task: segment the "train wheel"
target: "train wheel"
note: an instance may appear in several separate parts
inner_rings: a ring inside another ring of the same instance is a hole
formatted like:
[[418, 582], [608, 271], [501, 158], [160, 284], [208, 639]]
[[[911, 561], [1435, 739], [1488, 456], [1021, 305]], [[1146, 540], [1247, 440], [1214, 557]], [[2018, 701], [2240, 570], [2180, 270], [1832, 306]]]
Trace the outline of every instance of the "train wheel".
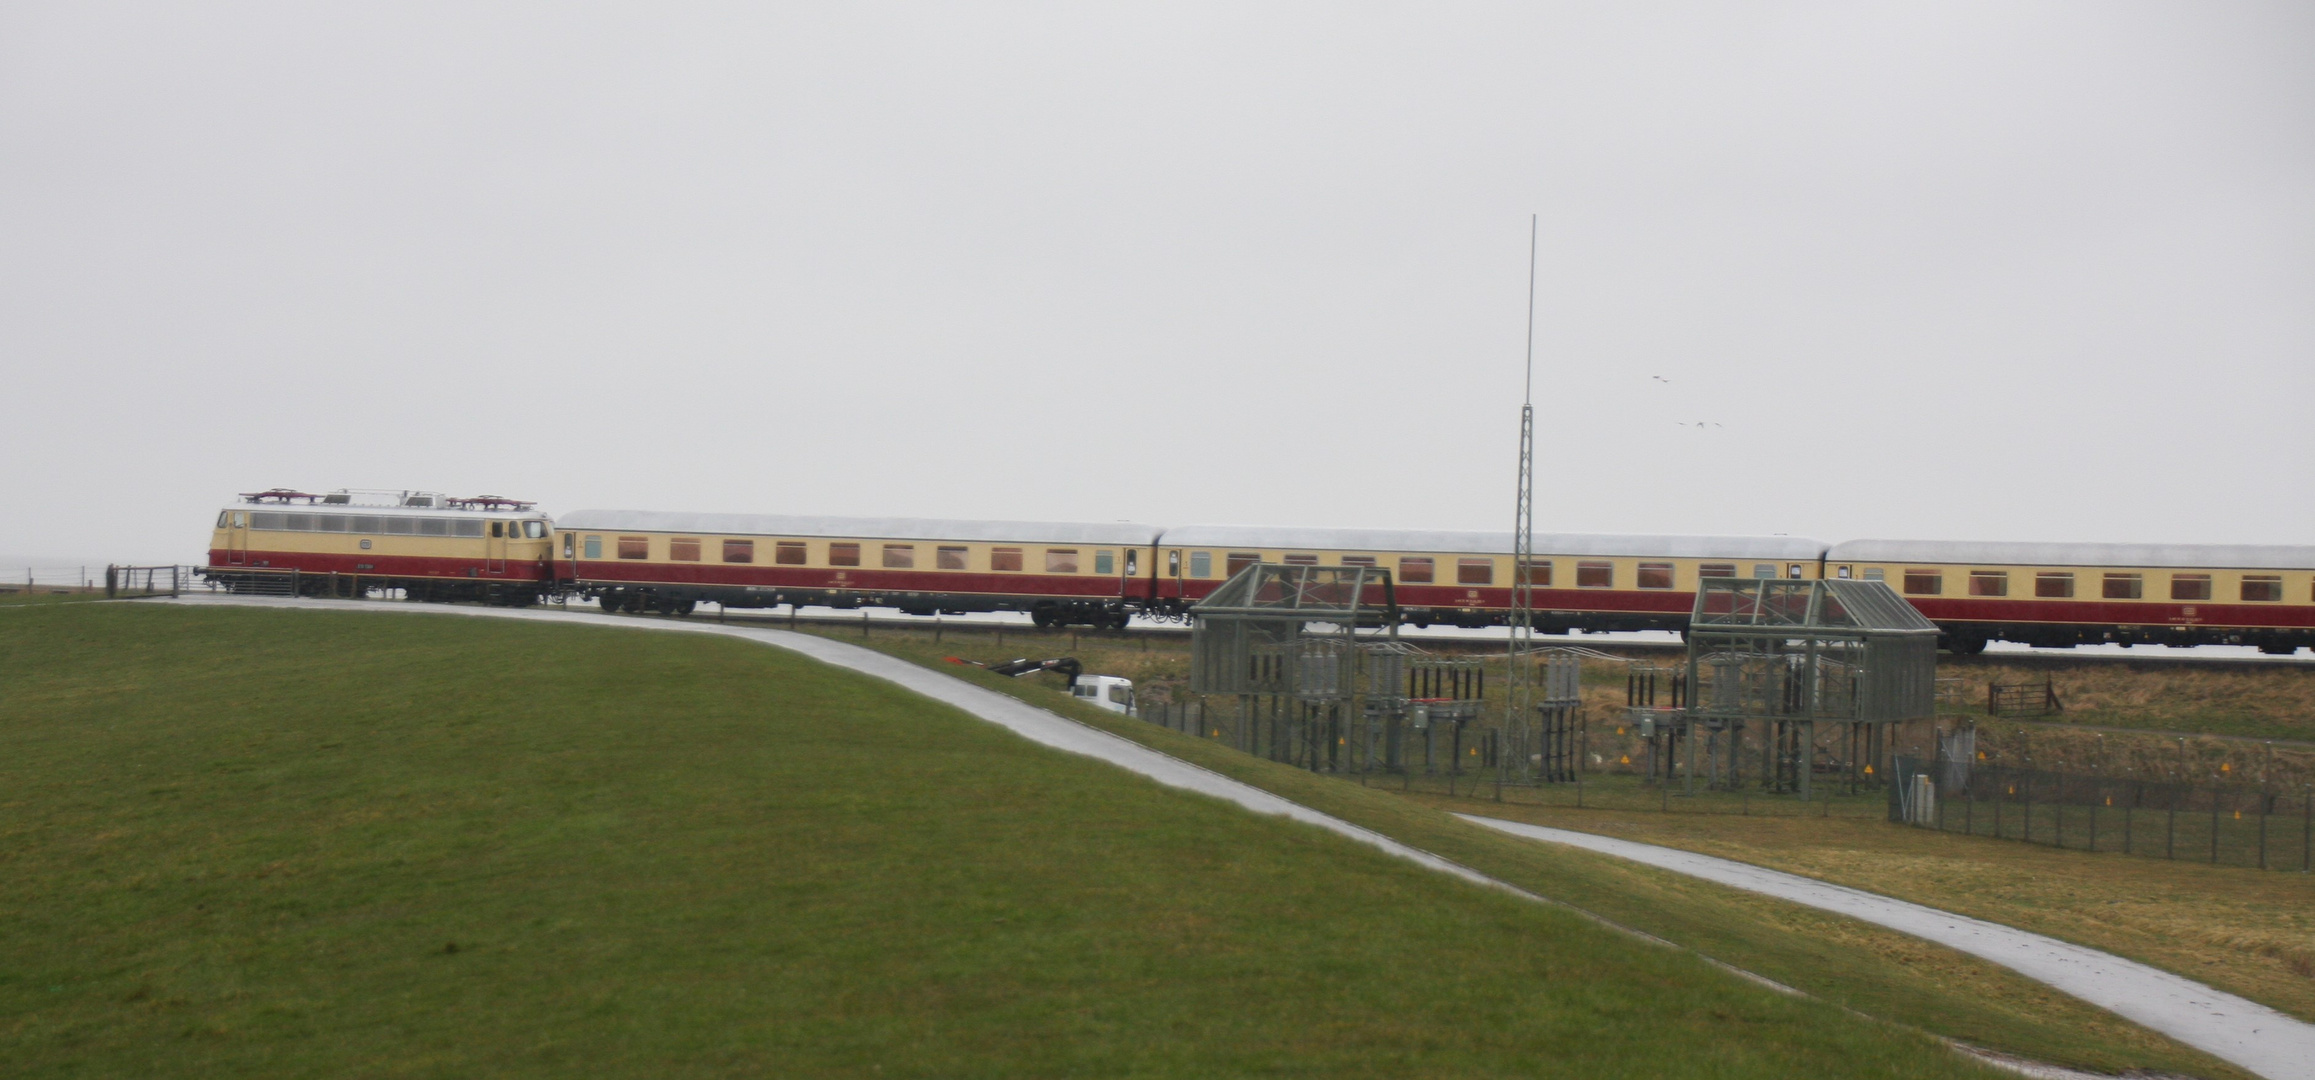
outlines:
[[1986, 637], [1973, 635], [1954, 635], [1947, 640], [1946, 647], [1951, 654], [1957, 656], [1972, 656], [1980, 654], [1984, 651], [1988, 643]]

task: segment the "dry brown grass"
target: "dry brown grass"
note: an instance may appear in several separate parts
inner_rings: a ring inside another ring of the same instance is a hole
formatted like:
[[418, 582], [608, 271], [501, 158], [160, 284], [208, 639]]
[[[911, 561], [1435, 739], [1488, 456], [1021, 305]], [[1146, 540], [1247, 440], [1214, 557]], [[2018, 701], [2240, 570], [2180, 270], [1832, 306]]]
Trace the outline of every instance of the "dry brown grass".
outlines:
[[2304, 875], [2095, 854], [1848, 819], [1738, 817], [1520, 806], [1420, 794], [1411, 797], [1445, 808], [1615, 836], [1691, 850], [1843, 884], [2099, 948], [2182, 974], [2315, 1021], [2315, 878]]
[[2109, 660], [2010, 662], [1984, 658], [1957, 661], [1949, 658], [1940, 664], [1939, 676], [1961, 679], [1968, 711], [1982, 713], [1989, 682], [2037, 682], [2048, 676], [2066, 708], [2058, 719], [2070, 723], [2315, 742], [2315, 667], [2283, 664], [2200, 666], [2167, 661], [2130, 662]]

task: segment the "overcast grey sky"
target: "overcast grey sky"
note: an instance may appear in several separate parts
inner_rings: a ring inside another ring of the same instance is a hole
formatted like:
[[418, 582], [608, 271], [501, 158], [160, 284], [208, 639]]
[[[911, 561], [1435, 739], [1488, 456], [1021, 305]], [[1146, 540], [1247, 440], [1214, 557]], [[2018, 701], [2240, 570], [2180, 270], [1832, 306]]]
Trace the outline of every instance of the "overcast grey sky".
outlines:
[[1542, 529], [2038, 539], [2314, 541], [2315, 4], [1992, 4], [1022, 5], [0, 5], [0, 553], [19, 558], [193, 558], [222, 499], [262, 487], [411, 487], [538, 498], [543, 506], [1505, 529], [1512, 506], [1530, 212], [1542, 215], [1536, 364]]

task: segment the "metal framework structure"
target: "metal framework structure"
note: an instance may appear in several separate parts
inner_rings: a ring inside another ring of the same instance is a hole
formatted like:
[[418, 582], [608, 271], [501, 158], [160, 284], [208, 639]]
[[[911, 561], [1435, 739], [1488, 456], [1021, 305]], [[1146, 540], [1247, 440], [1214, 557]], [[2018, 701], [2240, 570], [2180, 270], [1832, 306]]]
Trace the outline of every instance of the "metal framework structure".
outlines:
[[1749, 722], [1769, 725], [1762, 765], [1771, 788], [1810, 795], [1818, 722], [1848, 724], [1850, 770], [1882, 758], [1886, 724], [1934, 715], [1937, 628], [1883, 582], [1850, 580], [1708, 579], [1699, 590], [1691, 618], [1686, 676], [1689, 702], [1666, 750], [1668, 758], [1685, 742], [1690, 788], [1695, 783], [1698, 727], [1709, 733], [1727, 732], [1727, 770], [1732, 783], [1741, 770], [1736, 751], [1742, 729]]
[[[1531, 697], [1530, 666], [1522, 660], [1533, 650], [1533, 601], [1532, 572], [1534, 549], [1533, 447], [1534, 443], [1532, 388], [1537, 242], [1537, 216], [1531, 215], [1530, 257], [1525, 374], [1521, 412], [1517, 490], [1515, 511], [1513, 575], [1507, 664], [1508, 668], [1503, 733], [1509, 746], [1524, 748], [1528, 743], [1528, 715]], [[1498, 754], [1498, 784], [1526, 766], [1525, 754]]]

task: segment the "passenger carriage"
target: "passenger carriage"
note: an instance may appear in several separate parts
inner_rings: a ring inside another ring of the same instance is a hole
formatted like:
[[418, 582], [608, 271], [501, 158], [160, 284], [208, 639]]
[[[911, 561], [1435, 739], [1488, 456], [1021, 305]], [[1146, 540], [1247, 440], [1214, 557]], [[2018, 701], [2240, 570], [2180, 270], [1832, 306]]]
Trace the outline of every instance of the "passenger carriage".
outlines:
[[787, 604], [841, 608], [894, 607], [911, 614], [1022, 611], [1043, 627], [1076, 624], [1119, 627], [1147, 603], [1147, 564], [1159, 530], [1131, 523], [1058, 523], [586, 510], [564, 515], [557, 524], [557, 571], [574, 588], [612, 610], [686, 612], [702, 600], [737, 608]]
[[1949, 650], [1974, 654], [1993, 638], [2052, 648], [2102, 642], [2178, 645], [2248, 644], [2276, 654], [2315, 643], [2315, 546], [2083, 544], [1877, 540], [1839, 542], [1826, 551], [1829, 576], [1885, 581], [1945, 631]]
[[[1166, 610], [1185, 610], [1249, 563], [1379, 566], [1392, 572], [1397, 602], [1408, 622], [1473, 627], [1507, 623], [1512, 605], [1513, 533], [1204, 526], [1167, 529], [1159, 539], [1152, 604]], [[1544, 632], [1684, 629], [1700, 579], [1710, 577], [1814, 578], [1819, 574], [1824, 544], [1807, 538], [1555, 534], [1537, 534], [1530, 573], [1535, 626]]]
[[518, 604], [534, 603], [552, 584], [549, 519], [527, 503], [490, 496], [456, 500], [433, 492], [340, 490], [321, 494], [277, 489], [242, 495], [242, 501], [218, 512], [203, 576], [237, 591], [293, 591], [305, 595], [358, 596], [377, 589], [400, 590], [413, 599], [466, 599]]

